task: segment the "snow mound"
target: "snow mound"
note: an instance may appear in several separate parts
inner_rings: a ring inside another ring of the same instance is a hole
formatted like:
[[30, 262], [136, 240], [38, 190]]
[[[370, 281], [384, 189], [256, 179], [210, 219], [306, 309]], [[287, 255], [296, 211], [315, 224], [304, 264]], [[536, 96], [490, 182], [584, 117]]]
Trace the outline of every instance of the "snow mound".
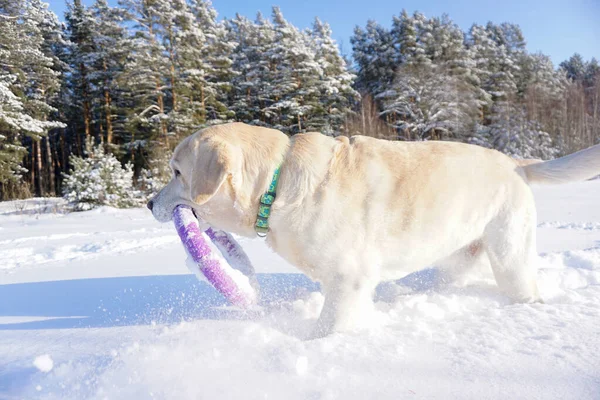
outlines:
[[48, 373], [49, 372], [53, 369], [54, 363], [51, 357], [47, 354], [36, 357], [33, 363], [33, 364], [36, 368], [42, 372]]

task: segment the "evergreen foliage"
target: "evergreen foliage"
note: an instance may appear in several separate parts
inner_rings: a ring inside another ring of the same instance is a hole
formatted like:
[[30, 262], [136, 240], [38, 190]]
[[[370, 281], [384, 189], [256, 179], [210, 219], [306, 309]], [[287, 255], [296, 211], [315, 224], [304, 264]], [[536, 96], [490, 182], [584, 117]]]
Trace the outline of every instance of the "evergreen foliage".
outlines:
[[120, 208], [140, 206], [140, 195], [133, 185], [133, 170], [131, 164], [122, 165], [114, 155], [105, 153], [103, 146], [93, 146], [90, 139], [86, 143], [87, 157], [71, 156], [72, 171], [65, 175], [63, 185], [63, 197], [77, 210], [88, 210], [100, 205], [105, 205]]
[[[335, 42], [330, 26], [316, 17], [311, 27], [303, 30], [290, 23], [277, 6], [269, 19], [259, 14], [253, 21], [241, 15], [221, 21], [209, 0], [121, 0], [112, 8], [106, 0], [96, 0], [87, 6], [80, 0], [69, 0], [63, 25], [41, 0], [0, 0], [0, 199], [30, 192], [39, 196], [82, 191], [81, 199], [88, 199], [93, 188], [102, 188], [102, 200], [81, 200], [81, 203], [129, 205], [155, 191], [169, 179], [168, 157], [183, 137], [207, 125], [236, 121], [275, 128], [291, 135], [314, 130], [329, 135], [362, 134], [401, 140], [450, 140], [478, 143], [516, 157], [552, 158], [600, 142], [600, 66], [595, 58], [587, 61], [577, 54], [555, 67], [546, 55], [528, 52], [521, 28], [511, 23], [476, 25], [464, 32], [446, 15], [429, 17], [404, 10], [392, 17], [389, 29], [372, 20], [356, 29], [351, 40], [354, 62], [350, 66]], [[108, 188], [107, 176], [120, 180], [116, 188]], [[132, 197], [124, 192], [133, 191], [134, 180], [140, 192]], [[95, 180], [84, 181], [84, 174], [93, 174]]]

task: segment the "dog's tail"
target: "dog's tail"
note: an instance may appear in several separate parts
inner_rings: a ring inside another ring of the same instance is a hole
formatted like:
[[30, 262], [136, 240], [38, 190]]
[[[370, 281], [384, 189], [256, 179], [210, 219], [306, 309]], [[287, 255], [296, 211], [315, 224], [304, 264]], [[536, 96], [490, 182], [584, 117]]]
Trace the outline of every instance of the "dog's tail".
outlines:
[[526, 160], [522, 160], [517, 163], [521, 169], [525, 172], [527, 178], [530, 183], [545, 184], [558, 184], [570, 182], [586, 180], [598, 175], [600, 175], [600, 145], [596, 145], [591, 147], [569, 155], [564, 157], [548, 161]]

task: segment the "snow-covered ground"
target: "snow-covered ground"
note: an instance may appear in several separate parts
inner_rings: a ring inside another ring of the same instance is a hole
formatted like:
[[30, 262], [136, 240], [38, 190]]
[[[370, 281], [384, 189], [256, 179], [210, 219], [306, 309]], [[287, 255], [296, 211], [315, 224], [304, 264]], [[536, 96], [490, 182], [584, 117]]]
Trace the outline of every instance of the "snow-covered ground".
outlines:
[[22, 202], [0, 203], [0, 399], [12, 399], [508, 399], [600, 399], [600, 180], [570, 185], [535, 188], [539, 217], [538, 241], [540, 289], [546, 303], [530, 305], [511, 304], [496, 290], [488, 270], [461, 286], [439, 286], [431, 269], [405, 278], [396, 285], [383, 285], [378, 289], [377, 315], [370, 329], [308, 341], [303, 339], [311, 329], [323, 300], [317, 286], [269, 250], [260, 240], [240, 240], [259, 273], [263, 299], [261, 310], [245, 313], [227, 306], [214, 289], [190, 275], [186, 267], [184, 251], [171, 224], [159, 225], [145, 209], [123, 210], [104, 208], [82, 213], [61, 213], [61, 201], [38, 199]]

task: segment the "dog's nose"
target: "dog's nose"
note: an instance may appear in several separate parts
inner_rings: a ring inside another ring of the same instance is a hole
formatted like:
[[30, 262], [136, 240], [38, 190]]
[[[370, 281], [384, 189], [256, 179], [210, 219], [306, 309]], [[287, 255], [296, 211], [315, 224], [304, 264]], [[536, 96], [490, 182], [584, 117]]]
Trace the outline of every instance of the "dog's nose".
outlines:
[[154, 204], [152, 200], [150, 200], [149, 202], [148, 200], [147, 207], [150, 211], [152, 211], [153, 207]]

